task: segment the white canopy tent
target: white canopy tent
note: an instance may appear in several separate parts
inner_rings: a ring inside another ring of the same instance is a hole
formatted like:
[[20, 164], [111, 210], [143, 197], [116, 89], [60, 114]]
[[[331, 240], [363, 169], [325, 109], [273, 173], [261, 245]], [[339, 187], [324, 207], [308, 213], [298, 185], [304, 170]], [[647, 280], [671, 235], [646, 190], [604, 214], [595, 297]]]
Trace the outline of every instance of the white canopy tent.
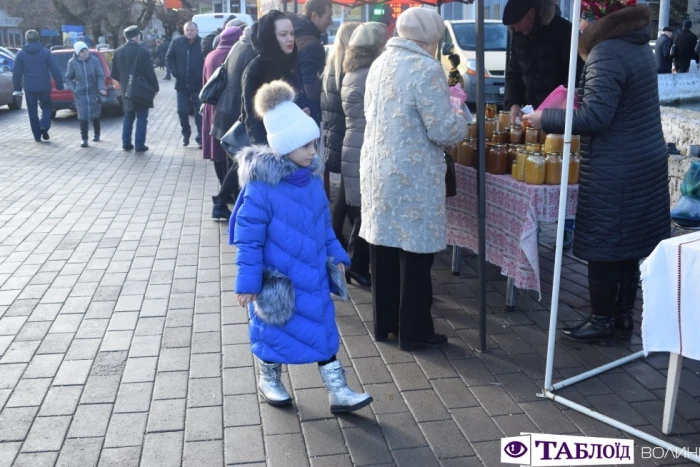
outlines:
[[[555, 394], [555, 391], [615, 368], [642, 357], [645, 353], [641, 351], [558, 383], [552, 385], [552, 377], [555, 351], [563, 249], [563, 238], [567, 199], [569, 161], [570, 157], [574, 99], [578, 50], [581, 0], [573, 0], [571, 50], [570, 54], [566, 116], [565, 122], [564, 149], [558, 219], [554, 274], [548, 342], [545, 379], [543, 391], [539, 396], [544, 397], [561, 404], [671, 452], [676, 456], [683, 457], [700, 464], [700, 456], [648, 434], [600, 413]], [[479, 0], [480, 5], [484, 0]]]

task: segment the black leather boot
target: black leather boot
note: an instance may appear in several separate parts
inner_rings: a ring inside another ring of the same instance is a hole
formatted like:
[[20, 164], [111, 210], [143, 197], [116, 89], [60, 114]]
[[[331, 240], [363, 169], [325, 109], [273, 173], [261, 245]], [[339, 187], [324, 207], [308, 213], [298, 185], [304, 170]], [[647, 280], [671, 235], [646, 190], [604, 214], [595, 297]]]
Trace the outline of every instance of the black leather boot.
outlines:
[[640, 274], [638, 262], [632, 262], [628, 265], [623, 266], [621, 273], [621, 280], [617, 303], [617, 310], [614, 324], [616, 337], [625, 340], [630, 340], [632, 336], [634, 328], [634, 307], [637, 295]]
[[225, 220], [229, 220], [232, 214], [230, 210], [224, 201], [220, 198], [214, 195], [212, 198], [213, 203], [212, 218], [218, 220], [224, 219]]
[[562, 335], [566, 338], [577, 342], [590, 343], [597, 343], [601, 345], [613, 345], [615, 333], [614, 326], [616, 303], [618, 288], [616, 284], [613, 286], [589, 281], [589, 290], [591, 301], [592, 313], [585, 322], [575, 327], [562, 329]]

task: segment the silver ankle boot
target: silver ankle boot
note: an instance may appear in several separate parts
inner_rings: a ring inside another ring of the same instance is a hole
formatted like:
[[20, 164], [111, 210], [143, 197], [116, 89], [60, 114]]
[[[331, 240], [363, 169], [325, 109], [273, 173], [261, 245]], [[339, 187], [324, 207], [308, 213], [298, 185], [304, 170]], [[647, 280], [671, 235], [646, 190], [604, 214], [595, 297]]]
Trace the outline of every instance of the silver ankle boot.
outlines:
[[270, 405], [276, 407], [285, 406], [291, 404], [291, 398], [289, 394], [286, 390], [281, 380], [281, 364], [271, 363], [265, 363], [260, 360], [260, 376], [258, 384], [258, 389], [260, 394], [266, 401]]
[[337, 360], [323, 366], [319, 366], [319, 371], [329, 394], [329, 401], [332, 414], [356, 411], [370, 404], [373, 400], [371, 396], [367, 393], [356, 393], [349, 388], [346, 381], [345, 372], [340, 361]]

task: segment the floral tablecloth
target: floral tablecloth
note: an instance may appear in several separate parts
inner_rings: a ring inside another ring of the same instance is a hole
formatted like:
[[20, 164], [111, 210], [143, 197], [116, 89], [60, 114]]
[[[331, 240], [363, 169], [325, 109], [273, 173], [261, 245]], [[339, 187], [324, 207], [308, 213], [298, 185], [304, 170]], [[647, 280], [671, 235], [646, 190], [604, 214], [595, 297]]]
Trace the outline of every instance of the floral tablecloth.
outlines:
[[[557, 221], [560, 189], [559, 185], [529, 185], [515, 180], [509, 175], [494, 175], [486, 173], [486, 260], [491, 263], [500, 267], [503, 275], [514, 279], [517, 288], [537, 291], [541, 296], [538, 244], [538, 222], [552, 223]], [[478, 216], [477, 171], [470, 167], [456, 165], [457, 181], [457, 195], [447, 199], [447, 243], [469, 249], [478, 252]], [[568, 187], [567, 218], [574, 219], [578, 200], [578, 185], [573, 185]]]

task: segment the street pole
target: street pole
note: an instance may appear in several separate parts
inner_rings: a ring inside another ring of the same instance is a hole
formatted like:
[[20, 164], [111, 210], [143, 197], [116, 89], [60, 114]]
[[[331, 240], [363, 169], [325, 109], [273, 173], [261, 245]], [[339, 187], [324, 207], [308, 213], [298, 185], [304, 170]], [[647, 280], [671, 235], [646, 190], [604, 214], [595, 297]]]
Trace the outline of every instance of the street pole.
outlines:
[[485, 46], [484, 19], [485, 0], [476, 0], [476, 60], [477, 74], [476, 107], [478, 134], [477, 145], [479, 165], [478, 170], [478, 225], [479, 237], [478, 241], [479, 259], [480, 304], [479, 313], [479, 327], [480, 349], [483, 353], [487, 350], [486, 339], [486, 246], [485, 242], [486, 204], [485, 169], [486, 165], [485, 150], [485, 76], [484, 48]]
[[659, 9], [659, 14], [658, 35], [660, 35], [664, 27], [669, 26], [670, 10], [670, 0], [660, 0]]

